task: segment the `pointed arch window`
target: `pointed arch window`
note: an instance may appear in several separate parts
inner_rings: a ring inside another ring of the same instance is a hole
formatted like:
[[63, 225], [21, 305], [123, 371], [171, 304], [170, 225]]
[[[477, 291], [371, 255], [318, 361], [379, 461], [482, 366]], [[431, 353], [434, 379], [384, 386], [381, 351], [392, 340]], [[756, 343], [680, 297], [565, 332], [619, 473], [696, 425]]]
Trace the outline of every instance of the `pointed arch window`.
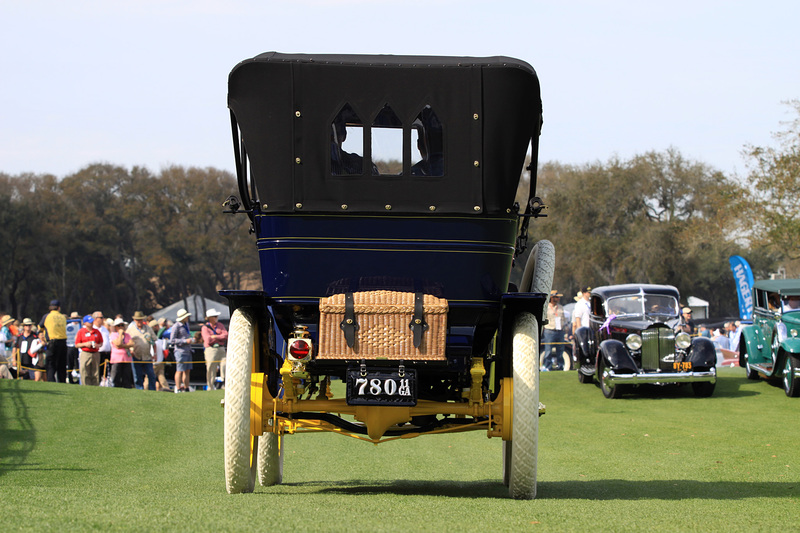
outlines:
[[331, 160], [331, 175], [361, 175], [363, 171], [364, 137], [363, 123], [350, 104], [345, 104], [336, 116], [331, 124], [330, 140]]
[[412, 124], [412, 157], [411, 176], [444, 176], [443, 128], [438, 116], [430, 105], [426, 105], [419, 113]]
[[403, 157], [403, 131], [402, 124], [395, 111], [386, 103], [373, 120], [371, 131], [371, 142], [372, 162], [380, 175], [402, 175]]

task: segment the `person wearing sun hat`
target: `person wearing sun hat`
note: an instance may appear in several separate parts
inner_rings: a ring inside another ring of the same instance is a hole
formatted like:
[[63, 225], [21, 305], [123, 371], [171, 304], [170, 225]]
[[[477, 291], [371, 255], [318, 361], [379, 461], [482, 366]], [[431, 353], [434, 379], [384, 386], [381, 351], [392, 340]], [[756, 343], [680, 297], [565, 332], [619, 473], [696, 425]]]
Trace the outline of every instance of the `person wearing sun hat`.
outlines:
[[590, 319], [590, 306], [589, 302], [591, 295], [591, 287], [586, 286], [581, 289], [580, 298], [575, 305], [573, 309], [573, 336], [579, 327], [588, 327]]
[[16, 341], [19, 337], [15, 337], [9, 326], [14, 323], [14, 319], [10, 315], [5, 315], [0, 320], [0, 378], [7, 379], [11, 379], [12, 377], [9, 367], [14, 367], [14, 348]]
[[[15, 319], [9, 315], [4, 315], [0, 320], [0, 343], [3, 343], [0, 347], [0, 365], [2, 365], [4, 361], [10, 361], [14, 351], [15, 337], [10, 328]], [[0, 370], [0, 374], [2, 374], [2, 370]]]
[[675, 330], [685, 332], [691, 335], [695, 335], [697, 331], [695, 323], [692, 318], [692, 310], [689, 306], [681, 308], [681, 319]]
[[81, 383], [82, 385], [99, 386], [100, 382], [99, 377], [99, 351], [103, 344], [103, 338], [101, 332], [93, 327], [94, 319], [92, 315], [85, 315], [82, 320], [83, 326], [77, 333], [75, 339], [75, 346], [80, 349], [79, 359]]
[[209, 308], [206, 312], [206, 323], [202, 326], [201, 331], [204, 347], [204, 355], [207, 372], [207, 390], [214, 390], [217, 370], [219, 366], [221, 377], [224, 383], [225, 375], [226, 347], [228, 336], [228, 332], [224, 325], [218, 321], [220, 312], [213, 308]]
[[190, 331], [188, 323], [191, 315], [186, 309], [180, 309], [176, 316], [176, 321], [172, 328], [170, 335], [170, 344], [174, 346], [174, 355], [176, 360], [175, 385], [175, 392], [189, 392], [189, 374], [192, 368], [192, 352], [191, 345], [193, 337]]
[[156, 335], [147, 322], [147, 317], [140, 311], [136, 311], [133, 316], [131, 324], [128, 326], [126, 331], [131, 337], [135, 347], [131, 351], [134, 360], [133, 365], [133, 371], [135, 386], [138, 389], [144, 389], [144, 378], [147, 377], [148, 383], [148, 390], [155, 390], [156, 377], [153, 369], [152, 356], [156, 339]]
[[25, 379], [35, 379], [34, 366], [30, 352], [33, 341], [37, 339], [37, 335], [33, 331], [34, 322], [29, 318], [25, 318], [22, 323], [22, 330], [16, 340], [14, 352], [14, 356], [17, 366], [18, 377]]
[[134, 387], [134, 383], [132, 365], [133, 361], [128, 351], [135, 347], [131, 337], [125, 330], [128, 324], [121, 316], [113, 321], [112, 330], [109, 336], [111, 344], [110, 356], [111, 370], [111, 377], [114, 387], [130, 389]]

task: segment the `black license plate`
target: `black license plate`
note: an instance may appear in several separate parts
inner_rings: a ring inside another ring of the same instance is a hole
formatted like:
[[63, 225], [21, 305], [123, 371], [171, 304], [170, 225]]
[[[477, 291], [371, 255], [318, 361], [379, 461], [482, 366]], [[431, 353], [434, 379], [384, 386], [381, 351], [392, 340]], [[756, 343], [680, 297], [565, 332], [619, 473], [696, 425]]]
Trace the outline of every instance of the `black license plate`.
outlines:
[[347, 374], [346, 400], [349, 405], [415, 406], [417, 402], [417, 391], [416, 372], [413, 368], [402, 371], [381, 371], [369, 370], [364, 372], [359, 369], [348, 369]]

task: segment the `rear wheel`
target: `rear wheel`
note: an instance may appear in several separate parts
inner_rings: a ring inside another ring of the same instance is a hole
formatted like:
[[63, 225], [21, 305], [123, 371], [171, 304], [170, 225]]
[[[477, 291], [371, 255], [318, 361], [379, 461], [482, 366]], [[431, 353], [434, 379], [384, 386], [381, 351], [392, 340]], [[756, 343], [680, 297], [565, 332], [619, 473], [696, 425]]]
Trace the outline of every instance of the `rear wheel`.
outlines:
[[507, 475], [510, 497], [517, 499], [533, 499], [536, 495], [537, 456], [538, 436], [539, 406], [538, 334], [539, 330], [537, 319], [531, 313], [522, 313], [514, 320], [513, 335], [513, 395], [512, 438], [510, 442], [504, 444], [504, 482]]
[[533, 247], [526, 263], [520, 286], [520, 292], [537, 292], [546, 294], [549, 298], [555, 267], [555, 250], [553, 245], [550, 241], [544, 240], [540, 240]]
[[797, 357], [787, 354], [784, 372], [784, 389], [787, 396], [792, 397], [796, 397], [800, 396], [800, 381], [796, 378], [795, 373], [800, 366], [800, 361]]
[[503, 458], [503, 482], [506, 487], [508, 487], [510, 482], [511, 458], [511, 449], [512, 451], [511, 441], [503, 441], [503, 446], [502, 450]]
[[270, 486], [282, 483], [283, 465], [283, 439], [278, 434], [272, 433], [266, 433], [259, 438], [257, 470], [259, 484], [262, 486]]
[[250, 383], [253, 364], [256, 326], [253, 316], [242, 308], [235, 310], [231, 318], [227, 355], [226, 381], [224, 415], [224, 450], [226, 489], [231, 494], [249, 492], [253, 492], [256, 470], [256, 452], [259, 446], [259, 437], [250, 437]]

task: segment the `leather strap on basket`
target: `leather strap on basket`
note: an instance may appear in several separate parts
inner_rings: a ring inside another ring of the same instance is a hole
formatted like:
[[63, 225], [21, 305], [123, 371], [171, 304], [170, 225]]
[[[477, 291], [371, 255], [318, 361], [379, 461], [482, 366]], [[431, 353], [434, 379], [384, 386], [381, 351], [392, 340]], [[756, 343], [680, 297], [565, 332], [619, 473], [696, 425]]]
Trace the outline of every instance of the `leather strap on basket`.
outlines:
[[352, 291], [345, 293], [345, 311], [344, 318], [340, 324], [341, 329], [343, 330], [346, 342], [349, 348], [353, 349], [355, 344], [356, 332], [359, 328], [359, 326], [356, 320], [354, 308], [354, 300]]
[[429, 327], [424, 318], [423, 292], [416, 292], [415, 295], [414, 314], [411, 322], [409, 326], [413, 333], [413, 343], [415, 348], [419, 349], [422, 341], [423, 334]]

